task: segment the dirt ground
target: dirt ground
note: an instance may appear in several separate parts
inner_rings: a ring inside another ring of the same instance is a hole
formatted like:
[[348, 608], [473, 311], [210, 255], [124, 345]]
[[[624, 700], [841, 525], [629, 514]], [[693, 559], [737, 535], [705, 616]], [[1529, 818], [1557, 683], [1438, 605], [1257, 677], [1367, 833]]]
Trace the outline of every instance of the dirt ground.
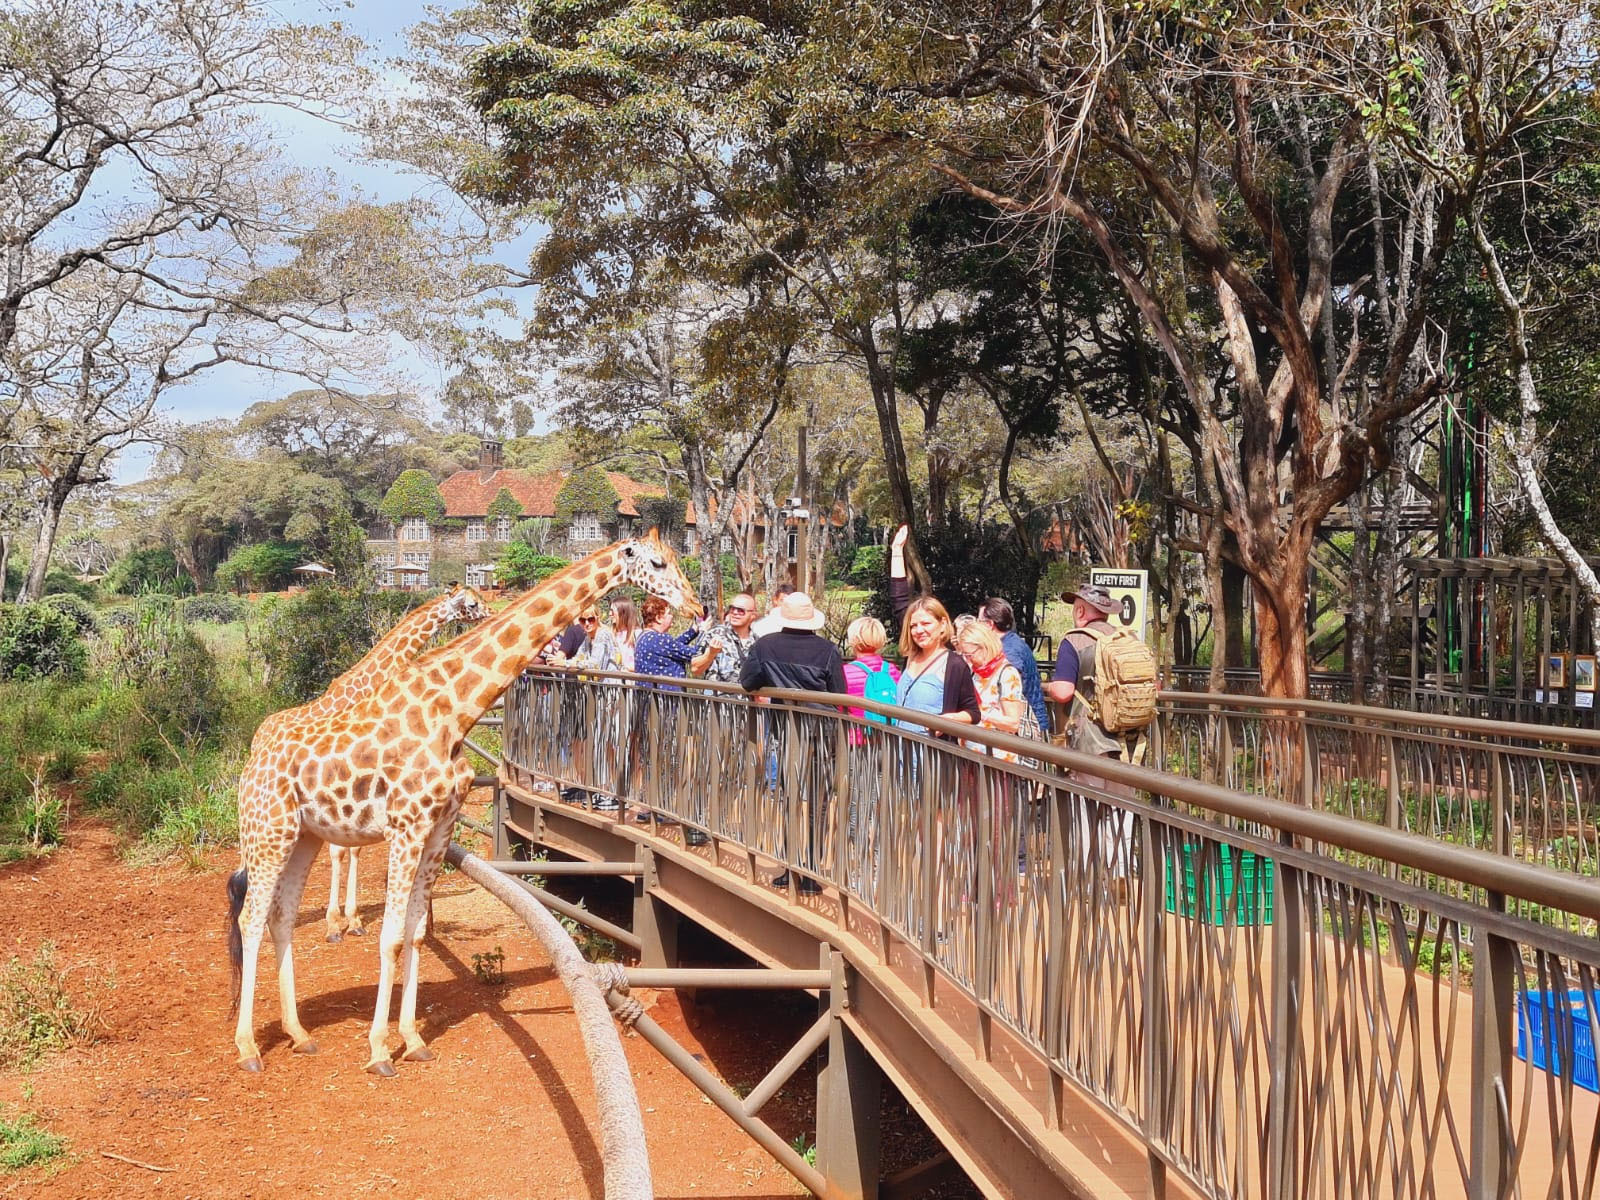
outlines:
[[[266, 1071], [249, 1076], [235, 1066], [224, 932], [224, 881], [233, 854], [220, 854], [201, 872], [179, 865], [135, 867], [122, 860], [112, 831], [79, 819], [65, 848], [44, 861], [0, 868], [0, 958], [32, 957], [41, 942], [54, 941], [76, 997], [99, 1007], [106, 1028], [99, 1042], [48, 1059], [28, 1071], [0, 1072], [0, 1113], [32, 1112], [71, 1143], [66, 1163], [0, 1175], [0, 1197], [226, 1197], [339, 1196], [600, 1197], [602, 1183], [589, 1072], [564, 990], [530, 936], [499, 904], [456, 874], [442, 877], [436, 901], [437, 935], [423, 949], [419, 1008], [436, 1062], [399, 1065], [399, 1077], [385, 1081], [362, 1072], [376, 978], [376, 936], [325, 943], [320, 921], [327, 873], [318, 861], [294, 947], [302, 1018], [323, 1047], [317, 1057], [292, 1057], [278, 1023], [275, 985], [264, 976], [256, 1005]], [[657, 1195], [665, 1197], [789, 1197], [806, 1193], [641, 1039], [623, 1039], [639, 1087]], [[787, 1046], [770, 1013], [742, 1021], [740, 1004], [682, 1007], [674, 993], [644, 996], [656, 1018], [727, 1080], [747, 1088]], [[790, 1095], [770, 1116], [786, 1138], [807, 1130], [811, 1097]], [[504, 950], [506, 984], [486, 987], [474, 976], [472, 956]], [[374, 924], [381, 906], [377, 872], [366, 863], [363, 915]], [[793, 1015], [794, 1037], [809, 1022], [802, 1005]]]

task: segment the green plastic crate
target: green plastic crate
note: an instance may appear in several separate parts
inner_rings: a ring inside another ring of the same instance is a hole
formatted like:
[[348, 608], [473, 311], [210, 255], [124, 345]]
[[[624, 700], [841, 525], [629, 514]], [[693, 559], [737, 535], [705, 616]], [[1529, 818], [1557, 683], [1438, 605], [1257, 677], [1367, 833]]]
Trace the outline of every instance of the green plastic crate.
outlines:
[[1181, 891], [1176, 880], [1177, 856], [1169, 854], [1165, 864], [1164, 904], [1166, 911], [1217, 925], [1272, 925], [1274, 860], [1223, 843], [1210, 842], [1200, 845], [1185, 843], [1181, 846], [1182, 880]]

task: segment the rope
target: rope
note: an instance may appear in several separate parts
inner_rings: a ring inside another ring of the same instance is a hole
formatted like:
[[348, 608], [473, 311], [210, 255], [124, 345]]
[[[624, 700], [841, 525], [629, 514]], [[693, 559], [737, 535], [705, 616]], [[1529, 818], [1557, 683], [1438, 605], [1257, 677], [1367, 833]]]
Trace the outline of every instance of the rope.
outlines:
[[644, 1013], [642, 1002], [632, 995], [625, 967], [615, 963], [592, 963], [590, 969], [597, 984], [611, 1002], [613, 1014], [625, 1028], [631, 1028]]

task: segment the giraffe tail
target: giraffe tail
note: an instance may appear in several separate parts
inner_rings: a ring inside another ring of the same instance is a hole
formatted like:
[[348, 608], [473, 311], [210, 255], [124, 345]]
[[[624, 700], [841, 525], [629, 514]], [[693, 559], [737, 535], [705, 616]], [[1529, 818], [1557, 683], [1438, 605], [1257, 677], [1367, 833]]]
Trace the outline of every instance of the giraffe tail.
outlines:
[[239, 1007], [242, 983], [243, 945], [240, 918], [248, 887], [247, 871], [242, 867], [230, 875], [227, 885], [229, 908], [227, 931], [228, 950], [232, 969], [232, 1002], [231, 1013], [236, 1014]]

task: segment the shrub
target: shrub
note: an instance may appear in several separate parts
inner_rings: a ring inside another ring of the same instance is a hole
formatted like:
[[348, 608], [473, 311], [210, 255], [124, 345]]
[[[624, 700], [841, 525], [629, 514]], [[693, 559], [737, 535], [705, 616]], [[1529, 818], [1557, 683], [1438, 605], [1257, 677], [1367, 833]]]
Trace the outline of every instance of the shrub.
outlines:
[[31, 962], [13, 956], [0, 971], [0, 1068], [29, 1065], [50, 1052], [93, 1040], [100, 1024], [95, 1013], [82, 1011], [74, 1005], [65, 987], [65, 972], [57, 965], [55, 945], [47, 942], [40, 945]]
[[87, 660], [87, 651], [73, 618], [52, 605], [37, 603], [22, 605], [0, 605], [0, 679], [24, 680], [57, 676], [70, 679], [81, 677]]
[[515, 541], [508, 544], [497, 563], [496, 580], [503, 587], [527, 588], [535, 585], [569, 565], [569, 560], [552, 555], [539, 553], [525, 542]]
[[227, 623], [243, 619], [246, 614], [246, 604], [238, 597], [228, 593], [207, 593], [195, 596], [183, 602], [180, 610], [185, 621], [193, 623]]
[[53, 608], [69, 616], [73, 621], [80, 637], [86, 637], [99, 631], [99, 620], [95, 610], [91, 604], [80, 596], [69, 593], [57, 593], [45, 597], [40, 603]]
[[487, 507], [486, 514], [489, 518], [509, 517], [514, 519], [521, 516], [524, 511], [523, 506], [507, 488], [502, 487]]
[[362, 657], [376, 641], [380, 630], [388, 628], [382, 602], [375, 601], [373, 593], [321, 584], [278, 605], [267, 620], [262, 639], [262, 652], [269, 669], [268, 681], [275, 698], [284, 706], [302, 704], [321, 694], [332, 680]]
[[847, 581], [854, 587], [872, 589], [879, 587], [887, 574], [888, 549], [880, 545], [864, 545], [856, 548], [846, 575]]
[[128, 552], [111, 567], [102, 584], [106, 591], [114, 594], [135, 595], [152, 590], [176, 595], [189, 594], [194, 590], [193, 581], [180, 567], [171, 551], [163, 548], [145, 548]]
[[267, 542], [248, 545], [235, 550], [216, 570], [215, 579], [217, 586], [225, 590], [279, 590], [293, 582], [293, 569], [303, 561], [306, 550], [297, 542]]
[[47, 571], [42, 590], [43, 597], [58, 596], [71, 596], [87, 602], [93, 601], [97, 595], [95, 584], [80, 579], [64, 570], [57, 568]]
[[[168, 596], [143, 596], [135, 607], [135, 620], [118, 637], [110, 660], [114, 676], [134, 690], [138, 708], [153, 727], [154, 741], [168, 745], [169, 754], [179, 746], [194, 746], [214, 740], [221, 726], [226, 705], [215, 658], [202, 640], [186, 625], [176, 604]], [[149, 757], [162, 758], [153, 744], [145, 750]]]

